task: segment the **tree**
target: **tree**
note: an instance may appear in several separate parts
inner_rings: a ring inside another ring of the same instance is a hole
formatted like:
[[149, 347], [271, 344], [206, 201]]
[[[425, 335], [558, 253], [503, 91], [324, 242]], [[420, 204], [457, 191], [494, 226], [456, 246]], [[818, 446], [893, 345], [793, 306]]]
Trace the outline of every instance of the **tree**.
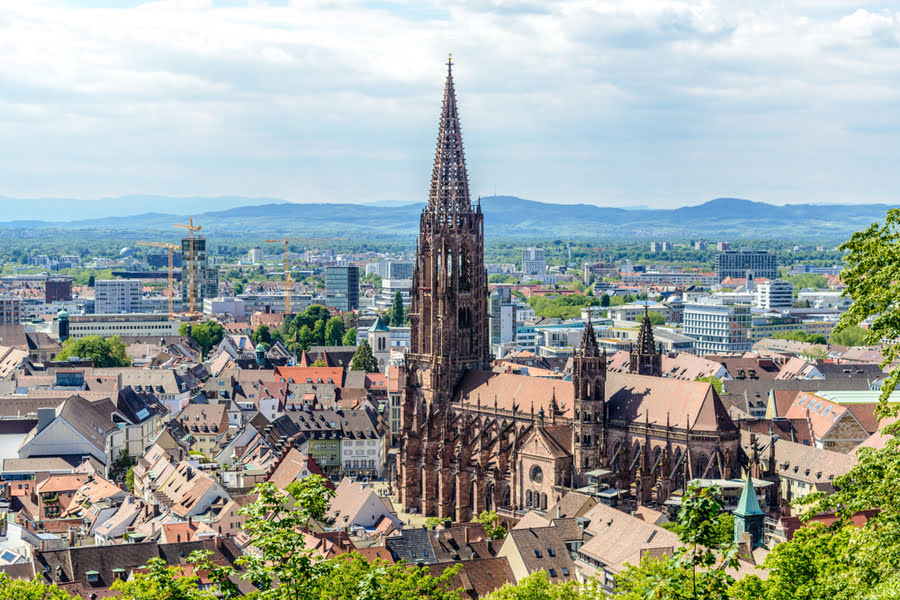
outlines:
[[352, 357], [350, 370], [363, 370], [371, 373], [378, 372], [378, 364], [367, 341], [363, 340], [360, 344]]
[[47, 585], [37, 576], [31, 581], [14, 580], [5, 573], [0, 572], [0, 598], [23, 600], [73, 600], [69, 594], [61, 590], [54, 584]]
[[134, 466], [131, 466], [126, 473], [125, 478], [125, 484], [126, 488], [129, 492], [133, 490], [134, 486]]
[[200, 323], [183, 323], [179, 331], [180, 335], [189, 335], [201, 347], [203, 358], [207, 356], [211, 348], [217, 345], [224, 339], [225, 333], [224, 327], [219, 323], [215, 321], [207, 321]]
[[344, 325], [343, 320], [340, 316], [330, 317], [325, 326], [325, 331], [326, 345], [333, 346], [341, 345], [342, 339], [344, 335]]
[[506, 536], [507, 532], [506, 528], [499, 523], [499, 517], [495, 511], [488, 511], [486, 510], [481, 512], [473, 522], [478, 522], [482, 524], [489, 539], [494, 540], [501, 540]]
[[234, 294], [237, 295], [243, 294], [244, 290], [244, 284], [240, 282], [236, 282], [235, 284], [234, 282]]
[[317, 596], [317, 579], [328, 574], [331, 567], [326, 561], [315, 561], [313, 551], [306, 546], [306, 538], [301, 532], [306, 531], [308, 520], [323, 515], [329, 499], [335, 495], [322, 476], [312, 475], [294, 489], [295, 494], [285, 495], [269, 482], [255, 485], [256, 501], [240, 509], [239, 513], [245, 517], [243, 530], [256, 552], [243, 554], [237, 561], [244, 570], [241, 577], [256, 586], [260, 600], [303, 600]]
[[600, 300], [600, 306], [605, 308], [610, 306], [610, 296], [605, 293], [601, 295]]
[[250, 336], [254, 344], [258, 344], [261, 343], [267, 347], [273, 343], [273, 337], [269, 327], [263, 323], [258, 326], [255, 332]]
[[656, 311], [648, 311], [648, 317], [652, 325], [664, 325], [667, 321], [665, 316], [663, 314]]
[[90, 287], [95, 287], [95, 282], [96, 280], [95, 275], [90, 275], [87, 282], [87, 286]]
[[[874, 223], [865, 230], [854, 233], [849, 240], [840, 246], [839, 250], [847, 252], [844, 259], [848, 266], [842, 272], [841, 276], [846, 286], [843, 294], [852, 298], [853, 304], [842, 316], [832, 336], [872, 318], [872, 325], [861, 341], [866, 344], [873, 344], [883, 340], [893, 340], [882, 346], [882, 368], [886, 368], [900, 359], [900, 305], [896, 302], [900, 294], [900, 209], [891, 209], [887, 211], [884, 225]], [[879, 412], [880, 416], [897, 413], [897, 407], [889, 408], [886, 401], [900, 380], [900, 369], [893, 369], [883, 383]]]
[[316, 360], [308, 366], [317, 368], [322, 367], [326, 367], [328, 366], [325, 360], [320, 358]]
[[55, 360], [63, 361], [73, 357], [92, 360], [94, 366], [99, 368], [128, 366], [132, 363], [126, 353], [126, 348], [117, 335], [106, 339], [96, 335], [92, 335], [77, 339], [71, 338], [64, 341], [60, 352]]
[[303, 325], [300, 329], [297, 338], [297, 342], [303, 351], [309, 350], [314, 340], [312, 331], [308, 325]]
[[408, 599], [445, 600], [461, 600], [461, 592], [452, 589], [453, 581], [462, 566], [456, 565], [445, 570], [438, 577], [433, 577], [427, 567], [413, 567], [404, 563], [388, 564], [380, 560], [370, 563], [358, 554], [342, 555], [330, 561], [331, 568], [317, 581], [319, 590], [315, 597], [319, 600], [385, 600]]
[[312, 336], [313, 340], [316, 345], [324, 345], [326, 340], [326, 328], [324, 319], [316, 321], [312, 331]]
[[390, 326], [399, 327], [404, 325], [406, 318], [401, 292], [397, 290], [394, 295], [391, 310], [391, 315]]
[[831, 334], [829, 342], [834, 345], [847, 346], [861, 346], [866, 345], [866, 339], [868, 332], [859, 326], [854, 325], [836, 329]]
[[[548, 579], [547, 571], [538, 570], [524, 578], [516, 584], [508, 583], [484, 597], [484, 600], [576, 600], [594, 598], [599, 599], [606, 596], [597, 590], [592, 595], [586, 589], [585, 593], [580, 592], [576, 582], [571, 581], [560, 584], [552, 584]], [[593, 586], [587, 585], [589, 591]]]
[[147, 572], [136, 574], [131, 581], [118, 580], [113, 583], [112, 590], [119, 592], [122, 599], [129, 600], [214, 600], [217, 596], [211, 592], [201, 591], [199, 585], [199, 577], [193, 573], [187, 574], [183, 567], [168, 567], [162, 558], [154, 557], [147, 560]]
[[357, 346], [357, 332], [356, 328], [351, 328], [346, 331], [343, 337], [342, 341], [342, 345], [347, 346]]
[[724, 541], [718, 517], [723, 505], [720, 499], [721, 491], [716, 485], [705, 489], [692, 482], [683, 498], [678, 517], [682, 546], [670, 558], [646, 558], [637, 566], [628, 566], [617, 578], [617, 591], [624, 600], [634, 600], [652, 598], [727, 600], [734, 580], [726, 569], [737, 567], [737, 545], [729, 539]]
[[719, 395], [724, 395], [724, 385], [721, 379], [718, 378], [713, 375], [709, 375], [702, 377], [697, 377], [694, 381], [700, 381], [710, 383]]

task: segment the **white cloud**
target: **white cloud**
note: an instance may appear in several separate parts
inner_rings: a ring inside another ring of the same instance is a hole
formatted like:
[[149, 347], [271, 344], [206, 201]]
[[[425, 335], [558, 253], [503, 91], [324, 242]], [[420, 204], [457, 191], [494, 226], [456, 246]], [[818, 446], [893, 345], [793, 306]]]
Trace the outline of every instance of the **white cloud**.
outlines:
[[659, 204], [703, 201], [710, 195], [731, 194], [778, 202], [817, 200], [890, 200], [900, 178], [884, 166], [900, 159], [896, 115], [900, 106], [900, 16], [886, 7], [857, 8], [841, 0], [774, 2], [639, 0], [496, 0], [405, 3], [315, 0], [277, 3], [167, 0], [123, 8], [93, 8], [31, 0], [0, 5], [0, 136], [15, 143], [0, 147], [0, 195], [63, 195], [93, 197], [128, 193], [275, 195], [298, 200], [418, 200], [426, 191], [447, 51], [452, 51], [474, 194], [510, 191], [541, 200]]

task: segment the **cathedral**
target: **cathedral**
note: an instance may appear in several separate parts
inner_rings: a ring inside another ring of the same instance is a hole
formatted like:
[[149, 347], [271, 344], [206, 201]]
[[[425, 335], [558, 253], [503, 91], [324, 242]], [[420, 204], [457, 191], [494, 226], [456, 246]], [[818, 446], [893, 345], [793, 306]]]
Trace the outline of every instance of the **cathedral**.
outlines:
[[484, 259], [484, 225], [480, 203], [471, 201], [451, 65], [449, 61], [428, 203], [421, 215], [411, 292], [410, 339], [403, 380], [400, 447], [396, 476], [400, 504], [423, 514], [467, 522], [485, 509], [512, 517], [526, 510], [546, 510], [568, 490], [585, 486], [590, 478], [599, 478], [637, 503], [664, 502], [673, 491], [682, 489], [691, 478], [738, 477], [739, 432], [710, 383], [661, 378], [661, 357], [646, 313], [626, 373], [607, 372], [605, 353], [600, 351], [590, 319], [573, 358], [570, 377], [562, 380], [491, 371], [488, 328], [488, 287]]

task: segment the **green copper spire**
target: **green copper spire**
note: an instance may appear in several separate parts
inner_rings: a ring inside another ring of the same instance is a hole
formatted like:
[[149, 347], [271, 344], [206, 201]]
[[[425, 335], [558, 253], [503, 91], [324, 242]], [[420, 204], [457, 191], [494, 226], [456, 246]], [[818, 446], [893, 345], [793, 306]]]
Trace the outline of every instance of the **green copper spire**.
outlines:
[[755, 489], [749, 473], [737, 507], [734, 512], [734, 514], [742, 517], [765, 514], [761, 509]]

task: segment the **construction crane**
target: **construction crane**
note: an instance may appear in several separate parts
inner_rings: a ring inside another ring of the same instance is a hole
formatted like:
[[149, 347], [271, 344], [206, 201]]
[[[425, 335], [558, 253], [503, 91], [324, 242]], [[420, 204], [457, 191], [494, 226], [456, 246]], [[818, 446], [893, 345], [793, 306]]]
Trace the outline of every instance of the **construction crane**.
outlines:
[[173, 250], [179, 249], [179, 246], [169, 243], [153, 242], [137, 241], [138, 245], [166, 248], [168, 251], [168, 305], [170, 317], [174, 316], [173, 297], [173, 282], [174, 278], [173, 273]]
[[[189, 269], [189, 310], [188, 314], [193, 317], [197, 314], [195, 311], [195, 271], [196, 267], [195, 262], [194, 232], [202, 230], [200, 225], [194, 226], [192, 216], [187, 224], [174, 224], [174, 226], [190, 230], [189, 231], [190, 264]], [[182, 269], [182, 285], [184, 285], [183, 267]], [[182, 265], [184, 265], [184, 258], [182, 255]]]
[[293, 287], [293, 280], [290, 273], [289, 250], [289, 245], [291, 242], [334, 241], [344, 240], [348, 239], [344, 237], [336, 238], [320, 238], [286, 237], [281, 239], [265, 240], [268, 243], [282, 243], [284, 248], [283, 260], [284, 264], [285, 309], [284, 315], [292, 314], [291, 302]]

